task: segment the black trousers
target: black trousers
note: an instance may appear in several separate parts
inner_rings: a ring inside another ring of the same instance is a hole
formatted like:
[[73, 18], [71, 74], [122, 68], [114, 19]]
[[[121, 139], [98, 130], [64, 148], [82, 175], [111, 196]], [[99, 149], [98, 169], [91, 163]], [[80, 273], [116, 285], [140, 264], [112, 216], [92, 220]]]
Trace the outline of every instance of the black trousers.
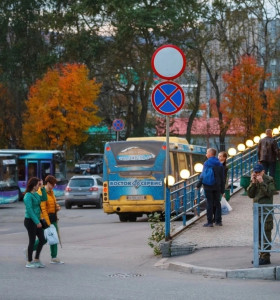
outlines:
[[221, 205], [220, 201], [221, 193], [222, 192], [215, 190], [206, 189], [204, 190], [207, 201], [207, 222], [211, 224], [213, 223], [213, 215], [214, 211], [213, 210], [215, 206], [215, 221], [216, 223], [220, 223], [222, 222], [221, 213]]
[[37, 236], [39, 240], [35, 255], [35, 259], [39, 259], [40, 253], [43, 247], [43, 246], [46, 242], [45, 238], [44, 237], [44, 233], [43, 228], [37, 228], [37, 225], [29, 218], [25, 218], [24, 221], [24, 226], [26, 227], [28, 234], [29, 238], [28, 251], [28, 261], [32, 261], [33, 248], [35, 243], [36, 237]]

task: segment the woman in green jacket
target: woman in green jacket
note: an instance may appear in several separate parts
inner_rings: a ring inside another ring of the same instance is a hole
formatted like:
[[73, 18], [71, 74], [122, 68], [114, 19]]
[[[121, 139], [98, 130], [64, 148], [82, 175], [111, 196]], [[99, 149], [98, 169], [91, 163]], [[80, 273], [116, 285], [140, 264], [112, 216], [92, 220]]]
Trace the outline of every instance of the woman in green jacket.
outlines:
[[[24, 203], [26, 208], [25, 213], [24, 225], [27, 230], [29, 238], [29, 242], [27, 251], [28, 259], [26, 266], [28, 268], [41, 268], [45, 267], [39, 260], [40, 253], [44, 244], [46, 243], [44, 236], [44, 232], [42, 226], [40, 222], [40, 215], [41, 211], [40, 208], [41, 201], [47, 201], [47, 195], [45, 189], [41, 187], [42, 193], [41, 197], [37, 192], [39, 188], [42, 183], [39, 178], [33, 177], [29, 179], [27, 184], [26, 191], [24, 198]], [[39, 242], [38, 247], [37, 247], [34, 260], [32, 260], [33, 250], [34, 244], [37, 235]]]

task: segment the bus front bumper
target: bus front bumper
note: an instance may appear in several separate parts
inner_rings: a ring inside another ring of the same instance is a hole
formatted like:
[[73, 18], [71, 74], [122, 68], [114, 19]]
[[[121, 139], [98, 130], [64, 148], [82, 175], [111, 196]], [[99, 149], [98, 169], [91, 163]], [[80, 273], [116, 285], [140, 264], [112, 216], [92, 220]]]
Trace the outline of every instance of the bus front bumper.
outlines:
[[109, 214], [116, 213], [146, 213], [159, 212], [163, 212], [165, 208], [164, 205], [164, 201], [160, 201], [160, 203], [144, 204], [137, 203], [137, 201], [134, 202], [130, 204], [122, 204], [118, 203], [114, 204], [113, 205], [109, 203], [103, 202], [103, 208], [104, 212]]

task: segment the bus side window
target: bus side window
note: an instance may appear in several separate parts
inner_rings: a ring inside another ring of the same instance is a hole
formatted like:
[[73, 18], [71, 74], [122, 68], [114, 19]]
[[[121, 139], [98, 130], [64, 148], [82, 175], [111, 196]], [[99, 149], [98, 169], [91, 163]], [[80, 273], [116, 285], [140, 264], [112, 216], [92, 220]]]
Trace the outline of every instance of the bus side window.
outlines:
[[186, 169], [190, 171], [188, 164], [187, 159], [186, 153], [185, 153], [182, 152], [178, 153], [179, 169], [179, 174], [181, 170]]
[[21, 181], [25, 181], [25, 161], [23, 160], [18, 160], [18, 180]]
[[177, 152], [173, 152], [173, 157], [174, 167], [173, 174], [172, 174], [174, 177], [175, 178], [175, 182], [178, 182], [180, 180], [179, 177], [179, 171], [180, 171], [179, 169], [178, 156]]
[[30, 179], [31, 177], [35, 177], [39, 176], [37, 174], [37, 164], [35, 163], [28, 163], [28, 179]]

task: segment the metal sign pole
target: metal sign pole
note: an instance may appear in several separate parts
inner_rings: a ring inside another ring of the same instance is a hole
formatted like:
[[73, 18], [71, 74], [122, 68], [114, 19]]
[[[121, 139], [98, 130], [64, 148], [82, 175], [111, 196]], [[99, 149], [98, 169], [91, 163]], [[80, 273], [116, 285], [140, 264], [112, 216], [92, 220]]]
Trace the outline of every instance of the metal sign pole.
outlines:
[[169, 117], [170, 116], [166, 115], [166, 160], [165, 173], [166, 183], [165, 206], [165, 239], [167, 242], [170, 238], [170, 194], [167, 195], [167, 194], [169, 187], [168, 177], [169, 173]]

